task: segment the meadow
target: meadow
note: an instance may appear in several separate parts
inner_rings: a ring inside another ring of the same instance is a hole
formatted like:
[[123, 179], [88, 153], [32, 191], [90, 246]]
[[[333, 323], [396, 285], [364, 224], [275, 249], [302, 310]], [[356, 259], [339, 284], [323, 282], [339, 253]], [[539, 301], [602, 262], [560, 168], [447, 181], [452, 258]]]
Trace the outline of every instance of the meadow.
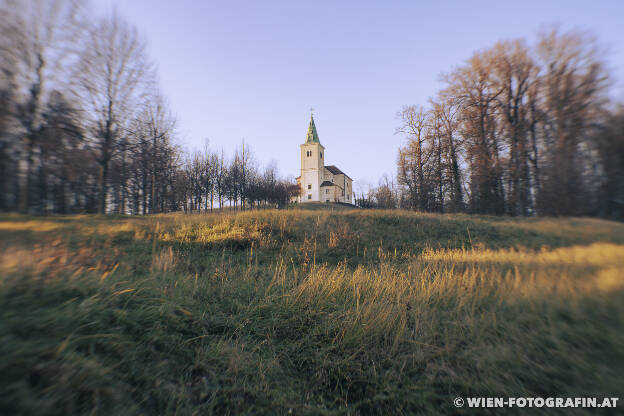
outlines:
[[[454, 397], [624, 397], [624, 224], [588, 218], [526, 218], [426, 214], [402, 211], [336, 210], [318, 209], [130, 217], [88, 216], [31, 217], [20, 215], [0, 215], [0, 414], [177, 414], [291, 414], [295, 415], [482, 414], [489, 410], [456, 409]], [[533, 409], [532, 413], [599, 414], [599, 409]]]

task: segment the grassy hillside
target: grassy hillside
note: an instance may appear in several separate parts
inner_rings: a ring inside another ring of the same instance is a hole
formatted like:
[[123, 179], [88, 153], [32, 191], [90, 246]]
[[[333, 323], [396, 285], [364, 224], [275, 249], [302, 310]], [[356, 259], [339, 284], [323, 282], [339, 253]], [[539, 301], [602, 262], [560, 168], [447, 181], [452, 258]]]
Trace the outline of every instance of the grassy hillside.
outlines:
[[624, 388], [624, 224], [591, 219], [518, 219], [357, 210], [325, 211], [293, 210], [197, 215], [169, 215], [146, 217], [113, 217], [81, 216], [50, 218], [0, 216], [0, 414], [450, 414], [458, 411], [452, 404], [456, 396], [542, 396], [623, 397]]
[[287, 209], [294, 210], [319, 210], [340, 211], [358, 209], [360, 208], [355, 205], [344, 203], [334, 203], [312, 202], [307, 202], [303, 203], [290, 204]]

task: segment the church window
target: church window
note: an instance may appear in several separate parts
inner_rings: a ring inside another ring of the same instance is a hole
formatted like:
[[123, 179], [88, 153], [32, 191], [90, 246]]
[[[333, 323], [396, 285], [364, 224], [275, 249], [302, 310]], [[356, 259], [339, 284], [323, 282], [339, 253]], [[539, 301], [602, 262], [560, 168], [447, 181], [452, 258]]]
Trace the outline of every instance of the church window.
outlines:
[[326, 202], [329, 203], [331, 201], [328, 199], [326, 199]]
[[323, 156], [322, 152], [320, 152], [320, 158], [324, 157]]
[[311, 189], [311, 184], [308, 184], [308, 189]]
[[329, 193], [329, 189], [326, 189], [326, 194]]
[[311, 194], [308, 194], [308, 200], [311, 200], [312, 196]]

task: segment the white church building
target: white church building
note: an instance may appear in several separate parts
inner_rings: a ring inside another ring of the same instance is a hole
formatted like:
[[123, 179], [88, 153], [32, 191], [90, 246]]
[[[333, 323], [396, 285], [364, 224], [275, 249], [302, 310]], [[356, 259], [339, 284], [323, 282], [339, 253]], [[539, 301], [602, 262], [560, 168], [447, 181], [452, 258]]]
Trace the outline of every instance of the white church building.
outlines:
[[301, 171], [300, 176], [296, 178], [300, 189], [300, 194], [291, 201], [303, 203], [310, 202], [320, 202], [329, 203], [333, 202], [352, 203], [352, 179], [338, 168], [333, 165], [324, 165], [325, 155], [325, 147], [320, 143], [312, 114], [306, 138], [305, 143], [300, 145], [301, 155]]

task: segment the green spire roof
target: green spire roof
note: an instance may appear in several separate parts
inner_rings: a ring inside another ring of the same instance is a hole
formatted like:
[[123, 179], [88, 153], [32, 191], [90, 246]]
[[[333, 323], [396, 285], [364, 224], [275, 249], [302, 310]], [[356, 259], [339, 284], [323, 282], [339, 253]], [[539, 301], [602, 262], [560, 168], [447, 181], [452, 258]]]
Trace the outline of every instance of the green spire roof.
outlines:
[[312, 114], [311, 117], [305, 143], [320, 143]]

